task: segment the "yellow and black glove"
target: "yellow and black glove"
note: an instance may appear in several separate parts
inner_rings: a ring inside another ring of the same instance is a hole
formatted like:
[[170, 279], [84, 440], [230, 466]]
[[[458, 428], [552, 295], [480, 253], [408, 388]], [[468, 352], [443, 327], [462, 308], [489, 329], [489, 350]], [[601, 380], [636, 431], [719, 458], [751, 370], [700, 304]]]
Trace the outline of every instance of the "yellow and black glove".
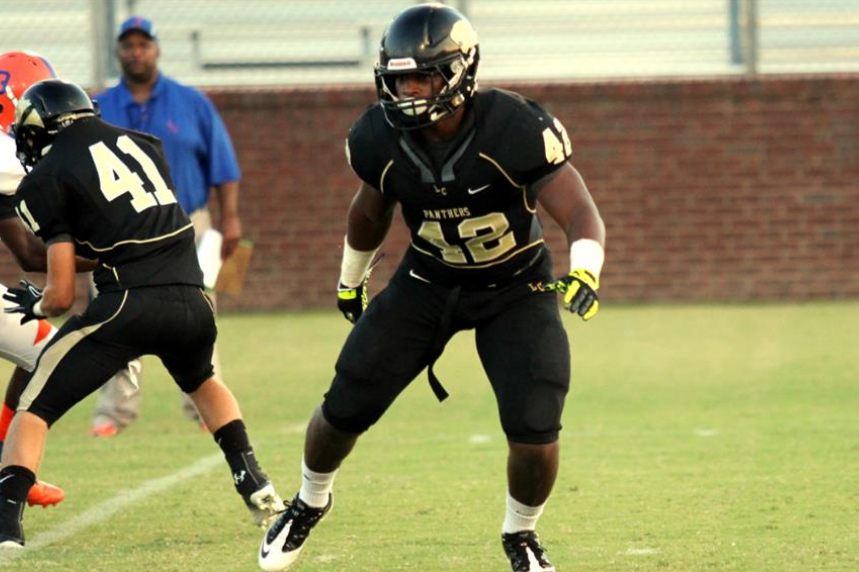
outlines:
[[589, 271], [582, 269], [577, 269], [572, 271], [566, 276], [550, 285], [550, 289], [555, 290], [563, 294], [564, 305], [567, 310], [580, 316], [586, 321], [592, 318], [599, 311], [599, 298], [597, 292], [599, 288], [599, 280]]
[[337, 293], [338, 297], [337, 304], [338, 308], [343, 314], [345, 318], [354, 324], [360, 317], [368, 305], [368, 293], [367, 295], [368, 276], [359, 286], [351, 288], [342, 284], [339, 284]]

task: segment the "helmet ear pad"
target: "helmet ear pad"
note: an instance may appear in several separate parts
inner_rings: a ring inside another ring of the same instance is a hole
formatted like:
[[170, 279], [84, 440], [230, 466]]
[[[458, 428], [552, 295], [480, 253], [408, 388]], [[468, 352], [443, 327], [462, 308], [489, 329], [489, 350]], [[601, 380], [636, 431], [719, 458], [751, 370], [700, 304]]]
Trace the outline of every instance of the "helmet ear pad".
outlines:
[[[395, 128], [407, 130], [429, 126], [454, 112], [472, 98], [477, 88], [477, 72], [479, 60], [479, 47], [476, 33], [468, 20], [453, 8], [438, 4], [423, 4], [407, 9], [395, 18], [383, 36], [380, 49], [380, 58], [375, 70], [377, 93], [387, 121]], [[443, 84], [438, 93], [430, 97], [417, 99], [399, 97], [396, 88], [397, 76], [416, 73], [431, 74], [442, 78]]]

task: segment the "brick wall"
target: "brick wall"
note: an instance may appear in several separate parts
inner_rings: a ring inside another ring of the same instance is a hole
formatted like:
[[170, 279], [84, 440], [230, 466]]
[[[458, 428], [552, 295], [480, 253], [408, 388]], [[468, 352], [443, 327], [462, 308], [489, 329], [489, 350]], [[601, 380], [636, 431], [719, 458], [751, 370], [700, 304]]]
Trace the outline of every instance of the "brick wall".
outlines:
[[[573, 163], [582, 172], [608, 226], [608, 248], [601, 295], [608, 301], [706, 301], [831, 299], [859, 296], [859, 75], [598, 83], [503, 85], [538, 100], [564, 122], [574, 145]], [[295, 88], [211, 92], [233, 136], [244, 174], [241, 208], [247, 237], [255, 241], [255, 253], [244, 295], [239, 300], [222, 296], [222, 307], [233, 309], [333, 307], [347, 207], [358, 185], [343, 156], [343, 142], [350, 124], [376, 96], [366, 88], [299, 89]], [[376, 290], [385, 281], [408, 243], [405, 227], [397, 220], [385, 248], [387, 256], [373, 280]], [[548, 220], [546, 225], [559, 273], [566, 267], [562, 234]], [[0, 268], [3, 281], [13, 281], [16, 274], [8, 263]]]

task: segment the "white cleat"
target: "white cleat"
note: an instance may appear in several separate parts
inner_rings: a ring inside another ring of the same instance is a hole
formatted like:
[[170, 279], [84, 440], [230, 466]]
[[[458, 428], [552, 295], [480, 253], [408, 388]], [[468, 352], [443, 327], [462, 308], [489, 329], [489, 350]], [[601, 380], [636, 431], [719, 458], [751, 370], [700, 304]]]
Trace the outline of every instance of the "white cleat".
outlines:
[[333, 505], [333, 497], [329, 495], [329, 502], [325, 507], [315, 508], [307, 505], [296, 496], [285, 511], [281, 513], [277, 519], [267, 532], [260, 546], [258, 561], [261, 569], [266, 572], [282, 572], [292, 566], [298, 558], [313, 527], [327, 515]]
[[260, 528], [265, 529], [273, 523], [279, 514], [286, 509], [285, 505], [272, 484], [268, 482], [261, 488], [253, 493], [244, 500], [251, 513], [254, 525]]

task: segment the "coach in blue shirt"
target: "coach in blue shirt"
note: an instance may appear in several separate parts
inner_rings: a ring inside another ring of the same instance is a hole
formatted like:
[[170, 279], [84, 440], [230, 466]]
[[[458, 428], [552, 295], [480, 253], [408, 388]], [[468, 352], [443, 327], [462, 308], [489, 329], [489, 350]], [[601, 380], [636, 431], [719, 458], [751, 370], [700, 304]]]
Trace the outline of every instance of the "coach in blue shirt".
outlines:
[[[221, 257], [225, 259], [233, 253], [241, 238], [242, 228], [238, 212], [238, 195], [240, 171], [232, 144], [223, 122], [209, 99], [197, 89], [182, 84], [159, 72], [158, 61], [160, 54], [157, 33], [151, 20], [133, 15], [122, 23], [117, 39], [116, 54], [122, 70], [122, 77], [118, 85], [96, 96], [104, 120], [119, 126], [151, 134], [161, 139], [171, 171], [179, 203], [191, 217], [198, 240], [212, 224], [207, 206], [211, 189], [215, 189], [219, 200], [220, 228], [223, 238]], [[109, 382], [101, 393], [92, 432], [96, 436], [113, 436], [134, 420], [139, 412], [140, 394], [127, 384]], [[186, 400], [184, 408], [189, 417], [196, 418], [196, 413], [190, 400]], [[217, 354], [213, 357], [217, 377], [221, 378]]]

